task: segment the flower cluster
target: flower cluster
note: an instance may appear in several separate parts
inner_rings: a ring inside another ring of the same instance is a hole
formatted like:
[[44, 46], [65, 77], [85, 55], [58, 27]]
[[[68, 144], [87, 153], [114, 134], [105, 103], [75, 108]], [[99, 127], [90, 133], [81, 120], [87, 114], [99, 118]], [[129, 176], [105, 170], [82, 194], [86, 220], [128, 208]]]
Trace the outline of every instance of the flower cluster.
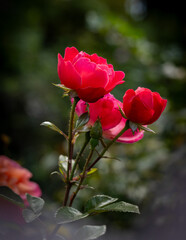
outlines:
[[31, 176], [32, 178], [32, 173], [26, 169], [22, 167], [16, 162], [12, 160], [5, 156], [0, 156], [0, 186], [6, 186], [8, 187], [17, 194], [26, 202], [26, 193], [29, 193], [30, 195], [37, 196], [37, 197], [41, 196], [41, 191], [39, 186], [37, 183], [30, 181]]
[[[74, 47], [67, 47], [65, 51], [64, 59], [59, 53], [58, 58], [58, 73], [61, 83], [75, 92], [80, 99], [76, 107], [76, 112], [79, 116], [88, 111], [90, 116], [89, 122], [86, 124], [92, 127], [98, 118], [100, 120], [103, 132], [103, 137], [110, 139], [113, 139], [124, 128], [127, 121], [128, 120], [136, 124], [145, 126], [154, 122], [158, 119], [165, 108], [168, 100], [162, 98], [158, 93], [145, 88], [138, 87], [136, 91], [132, 89], [127, 90], [123, 97], [123, 104], [112, 95], [110, 93], [115, 86], [124, 82], [123, 79], [125, 75], [123, 71], [114, 71], [113, 66], [107, 63], [106, 59], [100, 57], [96, 54], [90, 55], [84, 52], [80, 52]], [[127, 129], [117, 140], [118, 142], [131, 143], [138, 141], [143, 137], [143, 131], [139, 127], [134, 131]], [[87, 102], [89, 106], [87, 110]], [[120, 114], [122, 110], [124, 114]]]

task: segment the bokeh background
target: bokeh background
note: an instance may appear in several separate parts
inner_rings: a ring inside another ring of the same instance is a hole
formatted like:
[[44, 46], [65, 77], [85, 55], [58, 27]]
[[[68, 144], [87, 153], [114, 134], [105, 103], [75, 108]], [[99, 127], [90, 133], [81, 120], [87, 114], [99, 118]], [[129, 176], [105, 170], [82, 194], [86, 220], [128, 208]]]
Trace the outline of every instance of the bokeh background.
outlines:
[[[139, 142], [131, 145], [117, 144], [109, 151], [112, 157], [116, 156], [121, 160], [105, 159], [99, 164], [99, 171], [87, 181], [95, 190], [84, 190], [76, 202], [77, 207], [82, 208], [82, 203], [95, 194], [103, 193], [139, 205], [142, 214], [138, 216], [131, 214], [103, 214], [90, 220], [100, 224], [106, 223], [108, 227], [107, 235], [99, 239], [116, 239], [136, 240], [145, 239], [183, 240], [186, 233], [185, 225], [186, 221], [186, 137], [186, 120], [185, 91], [186, 73], [185, 62], [186, 56], [185, 45], [186, 29], [185, 12], [182, 1], [138, 0], [34, 0], [30, 1], [16, 0], [7, 0], [1, 3], [0, 12], [0, 60], [1, 64], [0, 83], [0, 154], [5, 155], [19, 162], [33, 173], [33, 180], [39, 183], [43, 191], [43, 197], [54, 204], [61, 202], [64, 192], [63, 185], [56, 176], [50, 176], [51, 171], [57, 170], [58, 155], [66, 153], [66, 144], [63, 138], [58, 134], [40, 126], [40, 123], [47, 120], [53, 122], [66, 133], [68, 126], [68, 118], [70, 103], [68, 98], [62, 98], [62, 91], [51, 84], [59, 82], [57, 71], [57, 52], [64, 54], [64, 49], [68, 46], [73, 46], [90, 54], [95, 53], [108, 59], [108, 62], [113, 64], [115, 69], [124, 71], [126, 75], [124, 84], [117, 87], [112, 93], [121, 100], [124, 93], [128, 88], [146, 87], [158, 92], [163, 97], [168, 99], [168, 104], [164, 113], [160, 119], [150, 127], [158, 133], [154, 135], [146, 133], [144, 138]], [[83, 139], [80, 139], [75, 151], [79, 149]]]

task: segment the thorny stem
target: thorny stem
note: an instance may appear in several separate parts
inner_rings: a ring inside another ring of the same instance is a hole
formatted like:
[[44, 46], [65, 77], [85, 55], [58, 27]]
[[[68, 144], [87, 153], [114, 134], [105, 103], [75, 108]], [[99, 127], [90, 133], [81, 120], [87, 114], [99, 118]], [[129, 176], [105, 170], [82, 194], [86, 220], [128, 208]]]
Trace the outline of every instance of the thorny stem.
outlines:
[[68, 198], [70, 191], [70, 190], [72, 186], [70, 181], [69, 181], [66, 186], [65, 197], [64, 196], [63, 206], [66, 206], [67, 204]]
[[65, 196], [64, 200], [63, 205], [66, 206], [71, 187], [71, 183], [69, 178], [71, 170], [72, 164], [73, 151], [74, 145], [73, 138], [73, 134], [74, 118], [75, 108], [78, 101], [77, 97], [76, 99], [75, 97], [71, 107], [70, 116], [69, 124], [68, 137], [68, 163], [67, 170], [66, 185], [66, 189]]
[[81, 175], [80, 176], [80, 181], [78, 185], [76, 190], [71, 197], [69, 206], [72, 206], [72, 204], [79, 191], [81, 188], [81, 186], [86, 176], [87, 168], [88, 165], [90, 161], [94, 151], [94, 150], [93, 148], [90, 152], [88, 157], [87, 158], [87, 159], [83, 168], [83, 171]]
[[72, 139], [73, 141], [73, 131], [74, 117], [75, 109], [77, 102], [75, 99], [74, 100], [71, 107], [70, 118], [69, 124], [68, 137], [68, 163], [67, 176], [67, 180], [69, 179], [69, 175], [71, 170], [72, 159], [73, 155], [73, 149], [74, 145]]
[[87, 169], [87, 171], [91, 171], [89, 170], [100, 160], [111, 145], [116, 142], [117, 139], [128, 129], [129, 129], [128, 122], [129, 121], [127, 121], [124, 128], [123, 128], [119, 134], [118, 132], [118, 136], [117, 134], [114, 139], [108, 143], [102, 151], [101, 153], [96, 159]]

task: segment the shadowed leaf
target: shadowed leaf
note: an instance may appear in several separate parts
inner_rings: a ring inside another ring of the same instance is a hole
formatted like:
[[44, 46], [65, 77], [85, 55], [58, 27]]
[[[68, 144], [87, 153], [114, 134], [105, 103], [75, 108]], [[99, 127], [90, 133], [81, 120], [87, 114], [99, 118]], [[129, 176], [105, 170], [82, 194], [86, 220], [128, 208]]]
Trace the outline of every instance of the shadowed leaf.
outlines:
[[2, 197], [21, 207], [25, 206], [24, 205], [23, 201], [20, 196], [15, 193], [9, 188], [5, 186], [1, 186], [0, 189], [0, 197]]
[[23, 209], [22, 213], [23, 217], [27, 224], [28, 223], [29, 223], [33, 221], [38, 218], [41, 214], [42, 213], [33, 213], [35, 212], [30, 209], [26, 209], [28, 208], [24, 209]]
[[55, 215], [57, 223], [60, 224], [68, 223], [73, 222], [79, 220], [88, 216], [88, 213], [82, 214], [84, 213], [82, 213], [76, 209], [71, 207], [62, 207], [57, 210]]
[[106, 226], [105, 225], [99, 226], [86, 225], [84, 226], [77, 231], [74, 237], [77, 239], [82, 240], [89, 240], [96, 239], [101, 236], [105, 234], [106, 230]]
[[40, 213], [43, 208], [43, 207], [45, 203], [45, 202], [42, 198], [31, 196], [30, 194], [26, 194], [27, 200], [28, 201], [30, 206], [34, 213]]

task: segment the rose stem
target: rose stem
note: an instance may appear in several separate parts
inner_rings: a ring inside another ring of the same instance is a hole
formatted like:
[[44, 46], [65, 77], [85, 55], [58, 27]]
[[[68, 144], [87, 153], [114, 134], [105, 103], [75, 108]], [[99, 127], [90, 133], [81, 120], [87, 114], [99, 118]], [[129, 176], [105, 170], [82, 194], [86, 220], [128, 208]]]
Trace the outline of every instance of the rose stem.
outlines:
[[127, 121], [124, 128], [121, 130], [122, 131], [118, 133], [112, 141], [110, 141], [102, 151], [101, 153], [96, 159], [87, 169], [87, 171], [91, 171], [90, 170], [103, 156], [110, 146], [114, 143], [115, 143], [116, 140], [128, 129], [129, 129], [128, 122], [129, 121]]
[[70, 177], [70, 181], [73, 179], [74, 173], [81, 157], [85, 149], [88, 144], [90, 139], [88, 139], [86, 138], [84, 143], [80, 151], [77, 155], [74, 165], [72, 169]]
[[80, 181], [78, 185], [76, 190], [71, 197], [69, 206], [72, 206], [72, 204], [79, 191], [84, 180], [86, 175], [86, 170], [89, 163], [93, 154], [94, 150], [95, 149], [91, 149], [91, 150], [88, 157], [87, 158], [87, 159], [83, 168], [83, 171], [81, 175], [80, 176]]
[[75, 97], [71, 107], [70, 116], [69, 124], [68, 137], [68, 163], [67, 170], [66, 187], [65, 197], [64, 199], [63, 206], [66, 206], [68, 199], [69, 194], [71, 187], [71, 183], [69, 178], [71, 170], [72, 162], [73, 152], [74, 144], [72, 140], [73, 140], [73, 134], [74, 118], [75, 108], [77, 103], [79, 99]]

